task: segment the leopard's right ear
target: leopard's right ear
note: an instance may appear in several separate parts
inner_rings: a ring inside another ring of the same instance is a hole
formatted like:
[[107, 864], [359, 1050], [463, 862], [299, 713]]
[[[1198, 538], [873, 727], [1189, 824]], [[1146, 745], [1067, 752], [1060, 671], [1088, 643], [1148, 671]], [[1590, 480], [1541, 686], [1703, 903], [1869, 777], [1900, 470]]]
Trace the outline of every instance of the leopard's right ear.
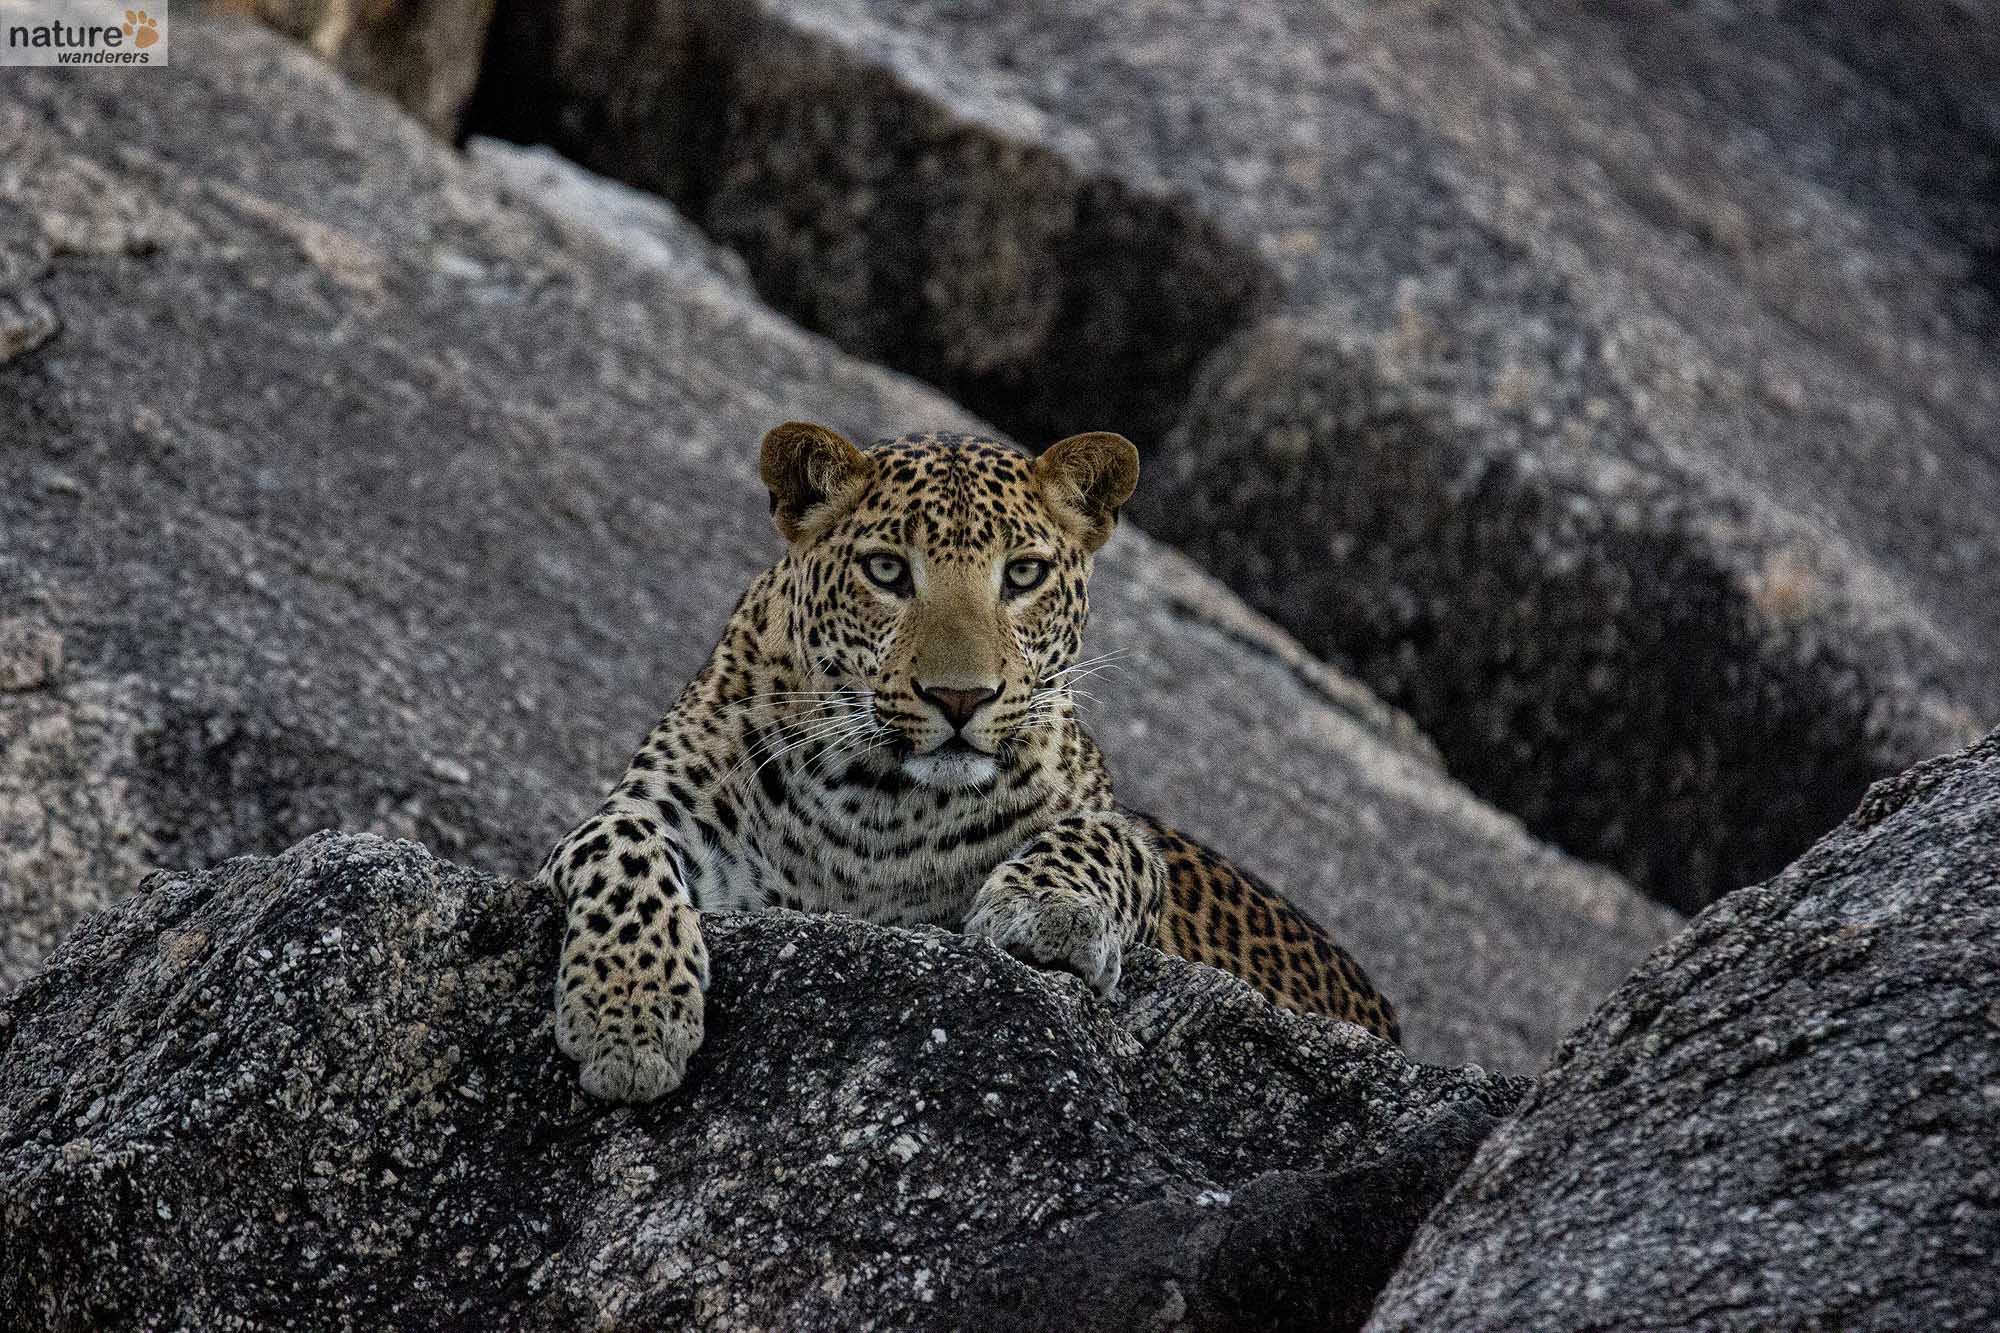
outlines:
[[790, 542], [811, 536], [845, 512], [858, 500], [871, 474], [872, 465], [868, 458], [842, 435], [823, 426], [804, 422], [788, 422], [769, 431], [761, 441], [760, 474], [770, 493], [772, 515], [777, 529]]

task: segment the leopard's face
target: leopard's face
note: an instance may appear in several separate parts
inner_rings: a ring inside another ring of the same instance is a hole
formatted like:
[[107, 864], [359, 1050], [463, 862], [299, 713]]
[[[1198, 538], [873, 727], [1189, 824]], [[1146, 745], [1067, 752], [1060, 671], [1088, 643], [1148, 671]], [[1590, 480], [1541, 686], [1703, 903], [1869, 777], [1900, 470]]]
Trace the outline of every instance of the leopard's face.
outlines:
[[846, 690], [868, 700], [879, 738], [911, 779], [945, 789], [981, 785], [993, 780], [1014, 747], [1047, 722], [1065, 696], [1063, 674], [1078, 658], [1088, 613], [1087, 586], [1094, 550], [1109, 530], [1109, 515], [1095, 526], [1079, 520], [1079, 493], [1071, 473], [996, 442], [961, 436], [917, 436], [886, 443], [854, 455], [860, 473], [794, 537], [789, 635], [814, 690]]

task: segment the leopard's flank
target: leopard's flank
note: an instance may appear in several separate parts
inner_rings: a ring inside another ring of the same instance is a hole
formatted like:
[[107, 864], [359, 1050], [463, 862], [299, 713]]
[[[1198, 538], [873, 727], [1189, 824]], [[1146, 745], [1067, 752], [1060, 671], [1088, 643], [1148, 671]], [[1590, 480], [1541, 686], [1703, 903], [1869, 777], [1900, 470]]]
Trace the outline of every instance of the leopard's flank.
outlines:
[[787, 555], [748, 587], [708, 662], [650, 734], [604, 805], [553, 848], [539, 874], [569, 905], [556, 991], [557, 1040], [595, 1096], [646, 1102], [678, 1086], [701, 1039], [708, 968], [699, 911], [846, 911], [884, 924], [932, 924], [987, 938], [1032, 964], [1071, 970], [1104, 994], [1115, 993], [1126, 949], [1143, 943], [1236, 973], [1280, 1005], [1351, 1021], [1394, 1042], [1394, 1012], [1350, 957], [1295, 907], [1203, 845], [1115, 802], [1102, 755], [1079, 721], [1072, 690], [1095, 666], [1081, 660], [1090, 566], [1137, 481], [1138, 454], [1124, 437], [1100, 432], [1070, 437], [1034, 459], [1000, 442], [953, 434], [910, 435], [862, 450], [826, 427], [791, 422], [765, 436], [760, 466]]

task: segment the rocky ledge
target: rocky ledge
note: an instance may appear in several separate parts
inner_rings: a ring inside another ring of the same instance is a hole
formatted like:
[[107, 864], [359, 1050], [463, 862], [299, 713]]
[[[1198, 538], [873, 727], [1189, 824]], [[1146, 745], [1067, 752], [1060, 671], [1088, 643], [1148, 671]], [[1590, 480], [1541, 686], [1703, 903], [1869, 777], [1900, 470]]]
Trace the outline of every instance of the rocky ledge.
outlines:
[[553, 1043], [547, 1003], [558, 913], [537, 887], [437, 861], [415, 843], [324, 833], [272, 858], [240, 858], [208, 871], [153, 875], [136, 897], [83, 923], [38, 975], [0, 1003], [0, 1309], [38, 1329], [264, 1324], [317, 1327], [868, 1327], [1356, 1327], [1423, 1217], [1526, 1084], [1478, 1070], [1419, 1066], [1353, 1027], [1279, 1012], [1224, 973], [1142, 951], [1116, 1003], [961, 936], [786, 914], [714, 920], [709, 1039], [680, 1094], [647, 1108], [617, 1108], [584, 1098]]

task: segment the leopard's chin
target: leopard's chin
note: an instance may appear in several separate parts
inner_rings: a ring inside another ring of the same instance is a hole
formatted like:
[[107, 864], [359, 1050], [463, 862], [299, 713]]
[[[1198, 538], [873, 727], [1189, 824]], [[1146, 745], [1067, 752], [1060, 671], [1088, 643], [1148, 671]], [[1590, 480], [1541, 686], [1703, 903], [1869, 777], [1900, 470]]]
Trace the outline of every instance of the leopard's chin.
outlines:
[[999, 764], [995, 756], [979, 750], [959, 739], [955, 738], [927, 753], [908, 753], [901, 758], [901, 766], [904, 774], [919, 785], [944, 790], [957, 790], [987, 786], [997, 776]]

